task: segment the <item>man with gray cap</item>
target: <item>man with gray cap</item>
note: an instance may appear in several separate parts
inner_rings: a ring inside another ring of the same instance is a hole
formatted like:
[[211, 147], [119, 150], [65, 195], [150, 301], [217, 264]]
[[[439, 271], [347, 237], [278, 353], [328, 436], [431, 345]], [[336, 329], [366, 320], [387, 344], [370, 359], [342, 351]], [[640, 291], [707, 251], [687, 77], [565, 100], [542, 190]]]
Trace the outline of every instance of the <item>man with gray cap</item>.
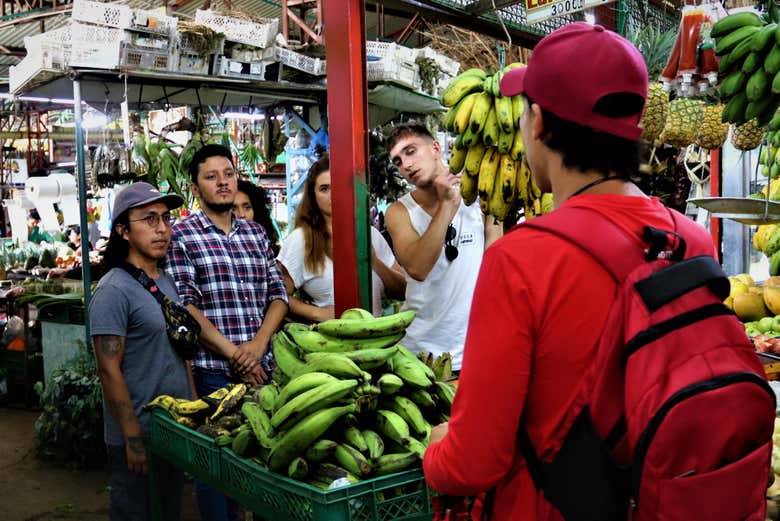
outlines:
[[[148, 183], [136, 183], [124, 189], [116, 198], [110, 238], [104, 258], [108, 272], [100, 281], [89, 307], [89, 319], [104, 400], [104, 428], [110, 468], [110, 518], [114, 521], [136, 521], [150, 519], [145, 441], [148, 434], [149, 413], [143, 411], [142, 406], [161, 394], [190, 399], [194, 396], [189, 368], [173, 349], [167, 336], [165, 319], [158, 300], [127, 270], [139, 270], [155, 282], [157, 287], [172, 300], [178, 301], [175, 284], [163, 269], [172, 233], [172, 217], [170, 211], [182, 205], [183, 201], [178, 195], [164, 195]], [[154, 463], [161, 476], [163, 519], [179, 519], [183, 475], [164, 461], [155, 459]]]

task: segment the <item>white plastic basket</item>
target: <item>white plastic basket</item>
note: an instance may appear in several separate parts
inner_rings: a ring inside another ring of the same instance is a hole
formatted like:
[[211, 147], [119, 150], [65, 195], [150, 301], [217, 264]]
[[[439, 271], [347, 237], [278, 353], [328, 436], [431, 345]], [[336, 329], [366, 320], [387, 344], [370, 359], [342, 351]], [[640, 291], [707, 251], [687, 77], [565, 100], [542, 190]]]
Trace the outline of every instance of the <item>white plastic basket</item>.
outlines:
[[450, 58], [445, 55], [440, 53], [429, 47], [425, 47], [417, 50], [417, 57], [422, 57], [434, 60], [443, 73], [453, 77], [457, 75], [460, 69], [460, 63], [457, 61]]
[[141, 48], [126, 44], [122, 44], [121, 48], [119, 64], [121, 68], [133, 70], [138, 69], [156, 71], [168, 71], [172, 70], [173, 60], [172, 56], [167, 52], [156, 51], [151, 49]]
[[123, 41], [105, 42], [79, 41], [73, 41], [71, 47], [71, 52], [66, 65], [73, 67], [83, 67], [112, 70], [118, 68], [120, 61]]
[[265, 80], [265, 75], [266, 63], [262, 62], [244, 62], [227, 58], [221, 55], [217, 60], [215, 68], [216, 75], [226, 77], [232, 77], [259, 80]]
[[383, 81], [395, 83], [409, 88], [416, 89], [419, 75], [418, 68], [415, 64], [407, 62], [402, 62], [385, 59], [367, 63], [367, 81]]
[[131, 29], [159, 34], [171, 37], [175, 34], [178, 23], [178, 18], [166, 16], [161, 16], [146, 10], [138, 9], [132, 9], [132, 20]]
[[57, 68], [52, 66], [51, 62], [45, 62], [48, 58], [44, 55], [38, 54], [29, 54], [16, 65], [10, 67], [9, 74], [9, 92], [14, 95], [23, 93], [28, 90], [28, 86], [38, 83], [42, 83], [61, 75], [63, 73]]
[[195, 53], [183, 52], [179, 52], [176, 59], [176, 71], [182, 73], [188, 74], [207, 75], [209, 72], [209, 67], [211, 60], [211, 55], [203, 55]]
[[322, 59], [312, 57], [281, 47], [276, 46], [275, 49], [275, 59], [285, 65], [298, 70], [317, 76], [326, 74], [326, 61]]
[[416, 49], [410, 48], [391, 42], [366, 41], [366, 55], [369, 62], [373, 58], [380, 60], [386, 59], [413, 63], [416, 57]]
[[127, 33], [122, 29], [81, 23], [72, 21], [68, 27], [69, 29], [70, 41], [75, 41], [93, 43], [113, 43], [119, 41], [124, 41], [128, 39]]
[[133, 19], [133, 13], [130, 7], [113, 3], [105, 3], [88, 0], [74, 0], [71, 17], [72, 20], [84, 22], [99, 25], [125, 29], [131, 27]]
[[204, 24], [217, 32], [225, 35], [225, 40], [263, 48], [272, 46], [275, 38], [279, 31], [279, 19], [268, 19], [267, 23], [257, 23], [232, 17], [220, 15], [210, 10], [196, 10], [195, 22]]

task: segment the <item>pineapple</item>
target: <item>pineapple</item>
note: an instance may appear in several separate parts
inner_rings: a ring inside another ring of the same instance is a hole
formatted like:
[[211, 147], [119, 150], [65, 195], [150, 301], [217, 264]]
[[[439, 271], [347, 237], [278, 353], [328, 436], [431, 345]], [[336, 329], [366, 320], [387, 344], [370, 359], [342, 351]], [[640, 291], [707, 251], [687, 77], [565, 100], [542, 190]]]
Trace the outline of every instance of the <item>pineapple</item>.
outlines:
[[754, 118], [743, 124], [733, 127], [731, 141], [735, 148], [739, 150], [752, 150], [756, 148], [761, 144], [765, 130], [758, 125], [758, 121]]
[[728, 134], [728, 123], [722, 123], [723, 105], [719, 104], [717, 105], [708, 105], [703, 107], [703, 116], [697, 139], [696, 144], [703, 148], [710, 149], [715, 149], [720, 148], [725, 141]]
[[655, 82], [649, 85], [647, 99], [641, 122], [643, 129], [642, 139], [651, 143], [653, 143], [657, 140], [665, 126], [669, 111], [669, 101], [667, 92], [663, 88], [663, 84]]
[[670, 103], [669, 110], [669, 115], [667, 118], [665, 127], [660, 137], [662, 141], [671, 145], [677, 148], [682, 148], [687, 146], [696, 142], [703, 117], [703, 104], [701, 100], [690, 99], [686, 98], [677, 98]]

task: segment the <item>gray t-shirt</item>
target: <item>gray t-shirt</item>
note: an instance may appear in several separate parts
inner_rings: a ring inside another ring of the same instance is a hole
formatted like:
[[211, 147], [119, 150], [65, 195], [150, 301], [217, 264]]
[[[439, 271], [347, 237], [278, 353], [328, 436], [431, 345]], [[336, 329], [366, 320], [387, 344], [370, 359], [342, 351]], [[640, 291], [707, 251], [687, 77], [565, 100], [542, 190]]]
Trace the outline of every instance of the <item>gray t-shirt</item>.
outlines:
[[[149, 413], [142, 411], [142, 407], [161, 393], [180, 398], [192, 399], [192, 394], [185, 365], [172, 348], [166, 332], [164, 315], [159, 304], [149, 291], [122, 268], [114, 268], [100, 280], [89, 307], [91, 335], [107, 335], [124, 336], [126, 340], [125, 352], [121, 364], [121, 370], [129, 390], [133, 406], [144, 431], [148, 434], [149, 422]], [[105, 441], [107, 445], [124, 445], [124, 439], [120, 426], [109, 410], [104, 399], [104, 413]], [[174, 281], [160, 270], [161, 275], [156, 281], [160, 289], [171, 298], [178, 301]]]

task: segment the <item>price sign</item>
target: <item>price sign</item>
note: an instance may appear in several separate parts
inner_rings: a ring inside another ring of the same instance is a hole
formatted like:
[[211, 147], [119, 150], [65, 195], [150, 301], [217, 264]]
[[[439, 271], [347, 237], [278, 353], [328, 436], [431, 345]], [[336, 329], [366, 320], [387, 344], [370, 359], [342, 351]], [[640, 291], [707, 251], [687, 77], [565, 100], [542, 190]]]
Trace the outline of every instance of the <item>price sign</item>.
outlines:
[[526, 18], [528, 24], [534, 24], [552, 18], [584, 10], [588, 8], [595, 7], [609, 3], [615, 0], [525, 0], [526, 4]]

